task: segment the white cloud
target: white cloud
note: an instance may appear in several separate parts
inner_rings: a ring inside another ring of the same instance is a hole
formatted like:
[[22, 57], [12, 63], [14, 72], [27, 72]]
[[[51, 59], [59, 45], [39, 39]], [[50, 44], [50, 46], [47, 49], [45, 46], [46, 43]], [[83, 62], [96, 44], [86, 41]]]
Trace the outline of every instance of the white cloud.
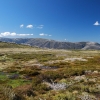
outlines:
[[47, 36], [48, 34], [41, 33], [38, 35], [43, 36]]
[[40, 25], [36, 28], [41, 29], [42, 29], [44, 25]]
[[14, 36], [18, 35], [14, 32], [9, 34], [12, 36]]
[[0, 37], [4, 37], [11, 36], [32, 36], [34, 34], [18, 34], [14, 32], [13, 33], [7, 32], [3, 32], [5, 33], [0, 33]]
[[68, 39], [63, 39], [66, 41]]
[[21, 23], [20, 28], [23, 28], [25, 26], [22, 24]]
[[16, 34], [19, 36], [30, 36], [34, 34], [32, 34]]
[[100, 25], [100, 24], [97, 20], [93, 25], [97, 26]]
[[29, 24], [31, 25], [27, 25], [26, 28], [31, 28], [32, 30], [33, 26], [34, 25]]
[[53, 36], [51, 35], [45, 34], [43, 33], [38, 34], [41, 36]]
[[32, 36], [34, 34], [17, 34], [17, 36]]
[[7, 32], [3, 32], [5, 33], [1, 33], [0, 36], [0, 37], [9, 36], [15, 36], [16, 34], [14, 31], [13, 33]]

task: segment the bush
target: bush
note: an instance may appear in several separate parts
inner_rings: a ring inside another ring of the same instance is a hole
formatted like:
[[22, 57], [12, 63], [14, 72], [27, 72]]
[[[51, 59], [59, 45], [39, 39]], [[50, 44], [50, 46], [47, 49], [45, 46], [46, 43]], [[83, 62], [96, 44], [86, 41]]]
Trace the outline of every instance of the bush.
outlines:
[[53, 97], [53, 100], [76, 100], [72, 93], [67, 91], [66, 94], [60, 93], [62, 94], [58, 94]]
[[53, 81], [57, 79], [58, 78], [59, 79], [63, 77], [56, 71], [46, 71], [46, 72], [42, 74], [43, 79], [47, 81], [50, 81], [52, 78]]
[[5, 70], [9, 73], [16, 73], [17, 71], [17, 69], [15, 68], [9, 68]]
[[47, 85], [42, 83], [42, 80], [37, 77], [35, 77], [32, 82], [32, 86], [34, 90], [38, 92], [40, 94], [46, 93], [44, 92], [50, 90], [50, 89]]
[[24, 97], [20, 96], [14, 92], [11, 86], [0, 86], [0, 91], [2, 91], [2, 95], [3, 94], [5, 99], [8, 100], [22, 100], [22, 98]]
[[29, 76], [35, 76], [41, 74], [36, 70], [25, 69], [19, 73], [22, 74], [27, 74]]
[[34, 77], [32, 81], [32, 86], [34, 89], [37, 85], [42, 83], [42, 80], [38, 78], [40, 77]]

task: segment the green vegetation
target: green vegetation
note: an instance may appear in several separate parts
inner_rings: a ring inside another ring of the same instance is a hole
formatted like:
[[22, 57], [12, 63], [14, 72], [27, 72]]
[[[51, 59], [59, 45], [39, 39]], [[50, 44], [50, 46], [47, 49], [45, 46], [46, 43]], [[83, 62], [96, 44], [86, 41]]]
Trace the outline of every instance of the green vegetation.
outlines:
[[0, 42], [0, 48], [31, 48], [31, 46], [18, 44], [5, 42]]
[[16, 79], [12, 80], [10, 79], [7, 84], [8, 85], [12, 87], [13, 88], [26, 84], [29, 84], [30, 82], [31, 81], [26, 81], [22, 79], [18, 79], [14, 80]]
[[17, 49], [19, 48], [13, 48], [13, 50], [11, 53], [11, 49], [6, 49], [6, 51], [0, 50], [0, 100], [84, 100], [84, 98], [88, 98], [88, 100], [92, 100], [90, 99], [93, 98], [93, 100], [100, 99], [100, 51], [85, 51], [75, 50], [70, 51], [64, 50], [56, 50], [42, 49], [30, 48], [32, 49], [26, 48], [22, 49], [24, 48]]

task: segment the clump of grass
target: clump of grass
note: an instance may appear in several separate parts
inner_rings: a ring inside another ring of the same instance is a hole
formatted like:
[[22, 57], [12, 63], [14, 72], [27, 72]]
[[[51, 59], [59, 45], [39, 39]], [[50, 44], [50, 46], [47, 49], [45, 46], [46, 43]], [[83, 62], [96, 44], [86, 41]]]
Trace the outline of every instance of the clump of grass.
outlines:
[[50, 90], [50, 89], [45, 83], [44, 85], [41, 79], [38, 78], [40, 77], [34, 77], [32, 81], [32, 86], [34, 90], [41, 94], [47, 93], [45, 92]]
[[61, 79], [63, 77], [56, 71], [47, 71], [41, 74], [41, 76], [42, 76], [44, 80], [50, 81], [52, 78], [53, 81], [57, 79]]
[[21, 100], [21, 97], [16, 94], [13, 90], [11, 86], [2, 86], [4, 85], [0, 86], [0, 92], [1, 90], [5, 100]]
[[13, 87], [13, 88], [26, 84], [30, 84], [30, 81], [22, 79], [12, 79], [14, 80], [10, 79], [9, 80], [7, 84]]
[[58, 94], [53, 97], [53, 100], [75, 100], [75, 96], [70, 92], [68, 90], [65, 94], [61, 93]]
[[28, 69], [24, 69], [18, 73], [22, 74], [26, 74], [28, 76], [36, 76], [40, 74], [39, 71], [35, 70]]
[[40, 62], [45, 62], [50, 60], [54, 60], [55, 59], [55, 55], [51, 54], [46, 53], [48, 54], [44, 53], [46, 54], [37, 54], [35, 53], [31, 54], [17, 53], [15, 54], [6, 55], [9, 56], [7, 57], [14, 59], [14, 60], [27, 61], [34, 59], [36, 59]]

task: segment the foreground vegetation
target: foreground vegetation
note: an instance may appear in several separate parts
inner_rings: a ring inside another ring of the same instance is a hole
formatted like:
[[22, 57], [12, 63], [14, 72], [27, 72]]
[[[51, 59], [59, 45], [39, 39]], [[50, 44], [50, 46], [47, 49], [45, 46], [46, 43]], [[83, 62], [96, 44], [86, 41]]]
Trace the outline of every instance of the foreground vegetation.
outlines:
[[0, 100], [99, 100], [100, 98], [100, 51], [96, 51], [96, 50], [92, 51], [70, 50], [71, 51], [63, 50], [42, 49], [36, 48], [13, 48], [11, 49], [7, 48], [2, 49], [4, 48], [0, 49]]

